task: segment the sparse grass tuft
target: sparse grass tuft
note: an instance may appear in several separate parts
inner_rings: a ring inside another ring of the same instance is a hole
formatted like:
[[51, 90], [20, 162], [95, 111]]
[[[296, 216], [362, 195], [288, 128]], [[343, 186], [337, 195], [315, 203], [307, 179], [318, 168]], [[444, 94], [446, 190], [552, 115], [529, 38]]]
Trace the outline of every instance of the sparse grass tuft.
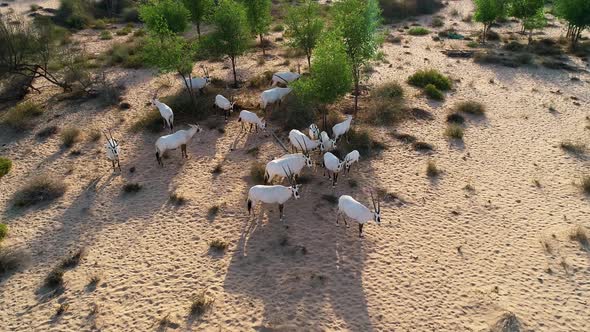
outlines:
[[560, 147], [564, 150], [570, 153], [575, 154], [584, 154], [587, 150], [587, 148], [585, 144], [580, 142], [575, 142], [567, 140], [560, 143]]
[[61, 179], [57, 179], [51, 176], [45, 174], [40, 176], [36, 177], [31, 180], [14, 195], [13, 204], [18, 207], [28, 207], [39, 203], [51, 201], [60, 197], [66, 192], [66, 186]]
[[441, 101], [445, 99], [445, 95], [433, 84], [429, 84], [424, 87], [424, 93], [429, 97], [432, 99], [436, 100]]
[[1, 178], [7, 174], [11, 170], [12, 166], [12, 162], [10, 159], [2, 157], [0, 157], [0, 178]]
[[80, 130], [77, 128], [73, 127], [69, 127], [64, 129], [61, 131], [61, 139], [63, 147], [68, 148], [72, 147], [78, 140], [80, 135]]
[[485, 114], [485, 106], [482, 104], [478, 102], [474, 101], [463, 101], [465, 102], [461, 102], [456, 105], [456, 110], [459, 112], [467, 113], [472, 115], [481, 116]]
[[58, 128], [55, 126], [49, 126], [40, 130], [36, 135], [38, 138], [43, 139], [50, 137], [54, 135], [58, 132]]
[[100, 32], [99, 38], [102, 40], [111, 40], [113, 38], [111, 32], [108, 30], [104, 30]]
[[23, 263], [24, 257], [25, 257], [25, 253], [19, 250], [14, 249], [0, 246], [0, 279], [3, 274], [7, 274], [12, 272], [18, 269]]
[[183, 196], [180, 194], [176, 192], [172, 193], [171, 193], [169, 197], [169, 202], [174, 205], [179, 206], [183, 205], [186, 203], [187, 199]]
[[271, 81], [273, 75], [273, 71], [265, 71], [264, 73], [254, 76], [247, 83], [248, 87], [253, 88], [259, 89], [260, 88], [268, 87]]
[[220, 209], [220, 206], [218, 205], [213, 205], [215, 206], [211, 206], [208, 211], [208, 217], [211, 219], [216, 217]]
[[86, 251], [82, 248], [70, 253], [70, 255], [63, 259], [59, 266], [60, 268], [65, 269], [70, 269], [74, 268], [79, 265], [79, 264], [81, 260], [84, 256]]
[[437, 176], [440, 175], [441, 171], [437, 168], [436, 164], [433, 160], [429, 160], [431, 161], [428, 161], [426, 171], [427, 176], [432, 178]]
[[53, 268], [46, 277], [44, 281], [44, 285], [45, 287], [53, 289], [58, 288], [63, 286], [64, 284], [63, 276], [65, 272], [64, 269], [58, 266], [58, 267]]
[[430, 84], [434, 85], [438, 89], [442, 91], [448, 90], [452, 87], [452, 83], [450, 79], [442, 74], [436, 69], [431, 69], [427, 70], [420, 70], [408, 78], [408, 83], [415, 86], [423, 88]]
[[463, 139], [464, 133], [463, 129], [460, 125], [455, 123], [450, 123], [447, 127], [445, 131], [445, 135], [450, 138], [457, 139]]
[[434, 149], [433, 145], [430, 144], [425, 142], [419, 141], [417, 141], [412, 144], [413, 148], [417, 151], [430, 151], [434, 150]]
[[456, 113], [452, 113], [447, 115], [447, 123], [458, 124], [462, 124], [465, 122], [465, 118], [460, 114]]
[[445, 23], [441, 17], [434, 17], [431, 24], [434, 27], [443, 27]]
[[126, 183], [123, 187], [123, 192], [127, 194], [134, 193], [136, 193], [142, 189], [142, 185], [138, 183]]
[[55, 317], [59, 317], [63, 315], [68, 309], [69, 308], [69, 304], [65, 303], [61, 303], [56, 310]]
[[430, 34], [430, 30], [426, 28], [422, 27], [412, 27], [407, 33], [413, 36], [423, 36], [429, 34]]
[[285, 30], [284, 26], [282, 24], [279, 24], [275, 25], [272, 29], [273, 32], [280, 32]]
[[252, 180], [255, 184], [263, 184], [264, 182], [265, 169], [265, 165], [260, 162], [255, 162], [251, 164], [250, 172], [250, 176]]
[[590, 195], [590, 176], [584, 176], [582, 179], [581, 183], [581, 187], [585, 194]]
[[88, 135], [88, 140], [91, 142], [97, 142], [101, 137], [101, 133], [98, 129], [94, 128], [93, 128], [89, 130]]
[[370, 94], [372, 95], [371, 102], [366, 112], [363, 112], [365, 119], [370, 123], [377, 125], [390, 125], [399, 122], [404, 119], [407, 115], [403, 97], [404, 93], [402, 86], [396, 82], [389, 82], [378, 87]]
[[358, 150], [362, 156], [372, 156], [378, 154], [386, 148], [384, 144], [379, 141], [375, 140], [371, 135], [369, 131], [365, 129], [357, 130], [351, 129], [348, 134], [349, 138], [349, 143], [344, 139], [340, 141], [339, 146], [343, 151], [347, 151]]
[[224, 241], [219, 239], [216, 239], [209, 242], [209, 247], [214, 250], [219, 251], [225, 251], [229, 245], [228, 243]]
[[6, 224], [0, 223], [0, 242], [2, 242], [7, 235], [8, 233], [8, 228]]
[[26, 102], [22, 102], [8, 110], [2, 119], [3, 123], [15, 129], [19, 129], [23, 130], [31, 127], [31, 120], [36, 117], [40, 116], [43, 112], [41, 106], [33, 102], [28, 101]]
[[100, 275], [96, 274], [90, 277], [87, 286], [90, 288], [96, 288], [99, 283], [100, 283], [101, 279]]
[[191, 304], [189, 308], [189, 316], [199, 316], [210, 310], [214, 300], [210, 298], [206, 295], [205, 291], [202, 291], [191, 298]]
[[589, 240], [589, 236], [587, 230], [581, 225], [576, 225], [572, 230], [569, 235], [570, 240], [574, 240], [580, 243], [580, 245], [584, 248], [588, 248], [590, 244]]

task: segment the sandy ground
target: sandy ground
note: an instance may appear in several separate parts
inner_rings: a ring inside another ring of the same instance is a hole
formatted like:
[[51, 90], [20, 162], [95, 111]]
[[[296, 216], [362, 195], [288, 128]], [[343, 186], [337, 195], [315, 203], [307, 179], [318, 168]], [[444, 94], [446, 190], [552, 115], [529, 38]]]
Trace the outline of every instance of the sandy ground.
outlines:
[[[590, 75], [537, 68], [482, 67], [471, 60], [451, 60], [439, 52], [443, 48], [464, 48], [465, 41], [441, 44], [428, 37], [402, 36], [409, 44], [386, 44], [383, 49], [390, 64], [380, 64], [368, 82], [372, 85], [393, 80], [402, 82], [419, 68], [437, 68], [453, 77], [457, 84], [444, 103], [426, 101], [414, 88], [406, 88], [410, 105], [431, 111], [435, 119], [404, 122], [396, 131], [411, 134], [437, 147], [432, 154], [419, 154], [390, 136], [390, 128], [373, 129], [389, 148], [376, 158], [363, 161], [351, 176], [360, 186], [352, 189], [344, 177], [334, 191], [319, 170], [312, 174], [312, 182], [302, 187], [302, 198], [285, 205], [287, 228], [279, 223], [277, 207], [258, 208], [256, 218], [249, 218], [244, 205], [249, 186], [249, 166], [255, 159], [265, 162], [283, 153], [268, 134], [242, 134], [234, 116], [223, 134], [211, 129], [199, 134], [189, 146], [190, 159], [182, 162], [175, 150], [161, 170], [153, 158], [154, 134], [131, 134], [127, 130], [137, 116], [147, 111], [146, 101], [162, 82], [175, 83], [165, 94], [181, 87], [176, 77], [156, 77], [152, 71], [113, 69], [108, 74], [128, 86], [123, 99], [132, 105], [131, 110], [103, 109], [90, 102], [79, 104], [51, 103], [36, 130], [46, 125], [113, 128], [123, 147], [122, 174], [111, 172], [100, 145], [83, 140], [75, 146], [83, 152], [76, 158], [60, 148], [58, 136], [41, 142], [31, 134], [0, 133], [0, 154], [14, 160], [14, 169], [0, 181], [0, 220], [11, 227], [6, 245], [25, 249], [31, 256], [26, 268], [0, 282], [0, 331], [145, 331], [158, 329], [158, 320], [168, 314], [176, 330], [215, 331], [488, 331], [505, 312], [513, 312], [528, 331], [589, 331], [590, 255], [567, 236], [576, 223], [590, 228], [590, 203], [574, 183], [590, 171], [589, 161], [564, 153], [558, 144], [567, 138], [590, 144], [588, 129]], [[397, 194], [406, 202], [383, 202], [383, 225], [367, 224], [365, 239], [358, 239], [356, 227], [335, 226], [335, 209], [320, 197], [325, 194], [349, 194], [368, 204], [369, 189], [379, 187]], [[10, 208], [10, 197], [29, 177], [43, 172], [64, 178], [69, 188], [64, 197], [49, 205], [20, 211]], [[484, 119], [468, 118], [463, 144], [449, 142], [443, 135], [446, 114], [460, 100], [478, 100], [489, 108]], [[66, 271], [64, 294], [48, 298], [38, 291], [45, 276], [69, 251], [85, 246], [87, 255], [78, 268]], [[197, 319], [186, 318], [191, 296], [204, 290], [215, 300], [212, 310]], [[254, 53], [239, 64], [239, 75], [245, 79], [264, 69], [282, 70], [280, 56], [257, 68]], [[480, 27], [449, 18], [452, 7], [468, 14], [472, 7], [469, 1], [453, 1], [442, 13], [463, 33], [475, 32]], [[220, 238], [231, 243], [225, 254], [210, 253], [208, 242]], [[426, 162], [433, 159], [444, 173], [434, 181], [425, 176]], [[140, 182], [144, 188], [136, 195], [122, 195], [121, 186], [127, 182]], [[178, 192], [189, 199], [185, 206], [175, 207], [168, 203], [170, 192]], [[211, 64], [212, 76], [227, 79], [230, 72], [221, 63]], [[70, 306], [60, 319], [53, 316], [60, 302]], [[102, 277], [97, 289], [87, 287], [91, 275]], [[211, 219], [207, 210], [217, 204], [221, 210]], [[258, 158], [245, 153], [248, 149], [259, 146]], [[224, 172], [213, 176], [210, 170], [220, 163]], [[547, 35], [560, 36], [560, 28], [546, 29]], [[45, 99], [52, 89], [45, 89], [44, 95], [31, 97]], [[540, 241], [550, 244], [551, 252], [545, 251]], [[580, 106], [574, 105], [571, 97], [578, 97]], [[88, 315], [97, 304], [98, 314]]]

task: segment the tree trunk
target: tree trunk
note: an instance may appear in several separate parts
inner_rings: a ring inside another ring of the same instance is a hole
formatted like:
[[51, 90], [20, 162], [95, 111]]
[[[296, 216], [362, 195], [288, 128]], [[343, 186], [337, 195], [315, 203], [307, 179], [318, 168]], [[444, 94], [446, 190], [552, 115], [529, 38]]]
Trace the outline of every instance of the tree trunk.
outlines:
[[200, 24], [200, 22], [197, 22], [196, 26], [197, 28], [198, 38], [200, 41], [201, 37]]
[[482, 36], [482, 44], [485, 44], [486, 42], [487, 29], [487, 25], [484, 23], [483, 31]]
[[358, 104], [359, 88], [360, 72], [360, 68], [355, 68], [354, 71], [354, 82], [355, 86], [354, 97], [355, 95], [354, 113], [356, 116], [358, 109]]
[[308, 65], [308, 70], [311, 74], [311, 52], [306, 52]]
[[233, 74], [234, 80], [234, 85], [236, 89], [238, 87], [237, 76], [235, 66], [235, 58], [234, 56], [230, 56], [231, 61], [232, 65]]
[[261, 34], [259, 35], [260, 39], [260, 43], [262, 50], [263, 56], [267, 55], [265, 53], [265, 49], [263, 39], [263, 35]]
[[532, 41], [533, 31], [533, 29], [530, 29], [528, 39], [528, 44], [530, 45]]
[[188, 75], [188, 79], [186, 79], [184, 75], [180, 72], [179, 73], [185, 84], [185, 87], [191, 99], [191, 102], [196, 112], [197, 108], [197, 102], [192, 85], [192, 79], [191, 74]]

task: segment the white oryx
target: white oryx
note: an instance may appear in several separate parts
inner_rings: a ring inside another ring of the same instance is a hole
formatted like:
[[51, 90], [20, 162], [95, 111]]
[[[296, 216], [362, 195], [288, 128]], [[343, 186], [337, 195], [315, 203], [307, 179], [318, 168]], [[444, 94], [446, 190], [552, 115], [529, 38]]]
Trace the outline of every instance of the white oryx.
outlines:
[[[344, 166], [344, 162], [340, 160], [340, 159], [330, 152], [326, 152], [323, 157], [324, 177], [327, 170], [328, 177], [332, 179], [332, 187], [334, 188], [337, 184], [338, 175]], [[332, 172], [332, 174], [329, 173]]]
[[203, 70], [204, 76], [202, 77], [193, 77], [189, 79], [183, 77], [185, 85], [186, 85], [194, 90], [198, 90], [202, 93], [203, 93], [203, 89], [208, 85], [209, 85], [211, 81], [208, 70], [203, 66], [201, 66], [202, 70]]
[[297, 185], [292, 176], [292, 172], [283, 171], [290, 176], [288, 177], [290, 183], [289, 187], [278, 185], [257, 185], [250, 188], [248, 195], [247, 206], [249, 214], [250, 215], [252, 210], [259, 201], [268, 204], [279, 204], [280, 220], [283, 221], [284, 204], [292, 197], [299, 200], [299, 191], [300, 185]]
[[320, 138], [320, 131], [317, 125], [312, 123], [309, 127], [309, 136], [312, 140], [316, 140]]
[[242, 130], [244, 126], [244, 123], [249, 123], [250, 125], [249, 131], [251, 131], [253, 124], [255, 127], [257, 132], [259, 128], [263, 130], [266, 130], [266, 122], [262, 120], [264, 119], [258, 117], [255, 113], [245, 110], [241, 110], [238, 121], [242, 123]]
[[267, 163], [265, 170], [264, 183], [272, 183], [274, 177], [278, 176], [282, 182], [282, 179], [290, 175], [285, 171], [286, 169], [290, 170], [291, 174], [298, 177], [305, 166], [312, 168], [313, 166], [313, 162], [309, 155], [300, 153], [294, 154], [288, 154], [281, 157], [273, 160]]
[[346, 227], [348, 227], [346, 216], [356, 221], [359, 225], [359, 237], [363, 238], [363, 225], [373, 220], [376, 224], [380, 225], [381, 221], [380, 208], [380, 202], [375, 200], [371, 192], [371, 197], [374, 211], [369, 210], [367, 207], [360, 203], [350, 196], [344, 195], [340, 196], [338, 204], [338, 210], [336, 223], [338, 224], [340, 215], [343, 214], [343, 216]]
[[116, 169], [116, 165], [119, 169], [120, 172], [121, 170], [119, 159], [120, 153], [120, 147], [118, 142], [113, 136], [109, 129], [109, 133], [108, 135], [105, 131], [104, 134], [107, 140], [107, 142], [105, 146], [107, 159], [109, 159], [112, 163], [113, 171], [117, 170]]
[[233, 102], [233, 96], [231, 103], [228, 99], [221, 95], [216, 95], [215, 100], [215, 106], [219, 109], [223, 110], [224, 112], [224, 117], [226, 122], [227, 122], [229, 115], [234, 112], [233, 111], [234, 106], [235, 102]]
[[345, 163], [346, 173], [349, 173], [352, 165], [357, 162], [358, 162], [360, 157], [360, 153], [356, 150], [353, 150], [345, 156], [344, 161]]
[[181, 151], [182, 157], [188, 158], [186, 147], [187, 143], [191, 140], [194, 135], [202, 130], [200, 126], [191, 124], [189, 124], [190, 129], [186, 130], [180, 130], [173, 134], [168, 135], [160, 137], [155, 143], [156, 151], [156, 158], [159, 165], [163, 167], [163, 163], [162, 158], [163, 154], [168, 150], [174, 150], [181, 146]]
[[260, 98], [260, 105], [261, 109], [266, 110], [267, 106], [277, 103], [280, 104], [284, 99], [292, 90], [291, 88], [281, 88], [277, 87], [267, 90], [263, 91]]
[[325, 151], [332, 151], [336, 149], [336, 140], [334, 139], [330, 139], [329, 135], [324, 131], [323, 130], [320, 134], [320, 139], [319, 137], [320, 143], [320, 151], [324, 152]]
[[300, 131], [296, 129], [292, 129], [289, 134], [289, 140], [295, 151], [299, 149], [303, 152], [309, 152], [318, 148], [320, 144], [320, 140], [313, 140], [311, 139]]
[[344, 135], [350, 130], [352, 118], [352, 115], [347, 115], [347, 119], [344, 121], [337, 124], [333, 126], [332, 131], [334, 136], [334, 140], [338, 140], [340, 136]]
[[157, 92], [153, 95], [152, 101], [152, 105], [158, 108], [158, 110], [160, 114], [163, 119], [165, 129], [166, 127], [170, 128], [170, 131], [173, 132], [174, 113], [170, 107], [164, 103], [160, 102], [157, 98]]
[[272, 85], [273, 87], [277, 85], [278, 84], [282, 84], [286, 85], [300, 78], [301, 75], [297, 73], [289, 72], [276, 72], [272, 77]]

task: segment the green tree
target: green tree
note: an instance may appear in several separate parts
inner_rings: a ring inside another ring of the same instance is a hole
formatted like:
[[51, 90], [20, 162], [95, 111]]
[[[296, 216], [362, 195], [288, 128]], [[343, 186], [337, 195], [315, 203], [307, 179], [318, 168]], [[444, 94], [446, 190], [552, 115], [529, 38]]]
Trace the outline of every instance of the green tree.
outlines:
[[204, 22], [207, 15], [213, 7], [214, 4], [212, 0], [182, 0], [183, 4], [190, 13], [192, 22], [196, 25], [199, 38], [200, 40], [201, 34], [201, 24]]
[[320, 17], [320, 9], [319, 5], [311, 0], [307, 0], [303, 5], [293, 7], [289, 10], [285, 20], [287, 27], [286, 35], [290, 40], [290, 46], [296, 48], [302, 49], [305, 53], [307, 58], [308, 66], [311, 71], [311, 58], [314, 47], [315, 48], [324, 26], [323, 20]]
[[378, 47], [378, 42], [377, 29], [381, 22], [380, 9], [377, 0], [342, 0], [335, 3], [332, 10], [335, 28], [341, 33], [352, 70], [352, 75], [354, 83], [355, 109], [355, 113], [358, 108], [358, 97], [360, 93], [359, 84], [361, 76], [361, 69], [369, 60], [373, 58]]
[[268, 33], [270, 25], [272, 21], [271, 12], [271, 0], [243, 0], [244, 4], [246, 8], [248, 21], [252, 33], [260, 38], [260, 43], [264, 56], [265, 52], [263, 38], [264, 34]]
[[532, 41], [532, 38], [533, 30], [538, 29], [540, 29], [544, 28], [547, 24], [547, 20], [544, 13], [544, 8], [542, 7], [543, 8], [539, 8], [536, 14], [532, 16], [525, 19], [523, 23], [523, 27], [524, 29], [529, 31], [528, 37], [528, 41], [529, 45]]
[[145, 24], [148, 31], [162, 39], [168, 35], [173, 34], [177, 34], [183, 32], [187, 29], [191, 15], [190, 13], [179, 0], [151, 0], [139, 8], [140, 18]]
[[246, 11], [243, 5], [232, 0], [220, 0], [218, 5], [210, 20], [215, 27], [215, 31], [208, 36], [206, 43], [208, 49], [215, 54], [228, 56], [231, 60], [234, 80], [234, 86], [238, 85], [235, 65], [237, 57], [241, 56], [248, 49], [251, 39], [250, 31], [247, 18]]
[[568, 29], [567, 36], [571, 39], [573, 47], [577, 47], [576, 46], [583, 30], [590, 27], [590, 1], [586, 0], [556, 0], [554, 4], [557, 16], [568, 21], [569, 26]]
[[535, 16], [538, 16], [539, 10], [544, 9], [544, 0], [512, 0], [509, 7], [509, 14], [514, 17], [518, 18], [522, 20], [523, 24], [522, 28], [524, 34], [525, 28], [525, 21], [533, 22], [530, 19]]
[[486, 41], [486, 37], [493, 22], [499, 17], [503, 15], [503, 3], [498, 0], [474, 0], [476, 8], [474, 16], [475, 21], [483, 23], [484, 26], [482, 36], [482, 42], [485, 43]]

